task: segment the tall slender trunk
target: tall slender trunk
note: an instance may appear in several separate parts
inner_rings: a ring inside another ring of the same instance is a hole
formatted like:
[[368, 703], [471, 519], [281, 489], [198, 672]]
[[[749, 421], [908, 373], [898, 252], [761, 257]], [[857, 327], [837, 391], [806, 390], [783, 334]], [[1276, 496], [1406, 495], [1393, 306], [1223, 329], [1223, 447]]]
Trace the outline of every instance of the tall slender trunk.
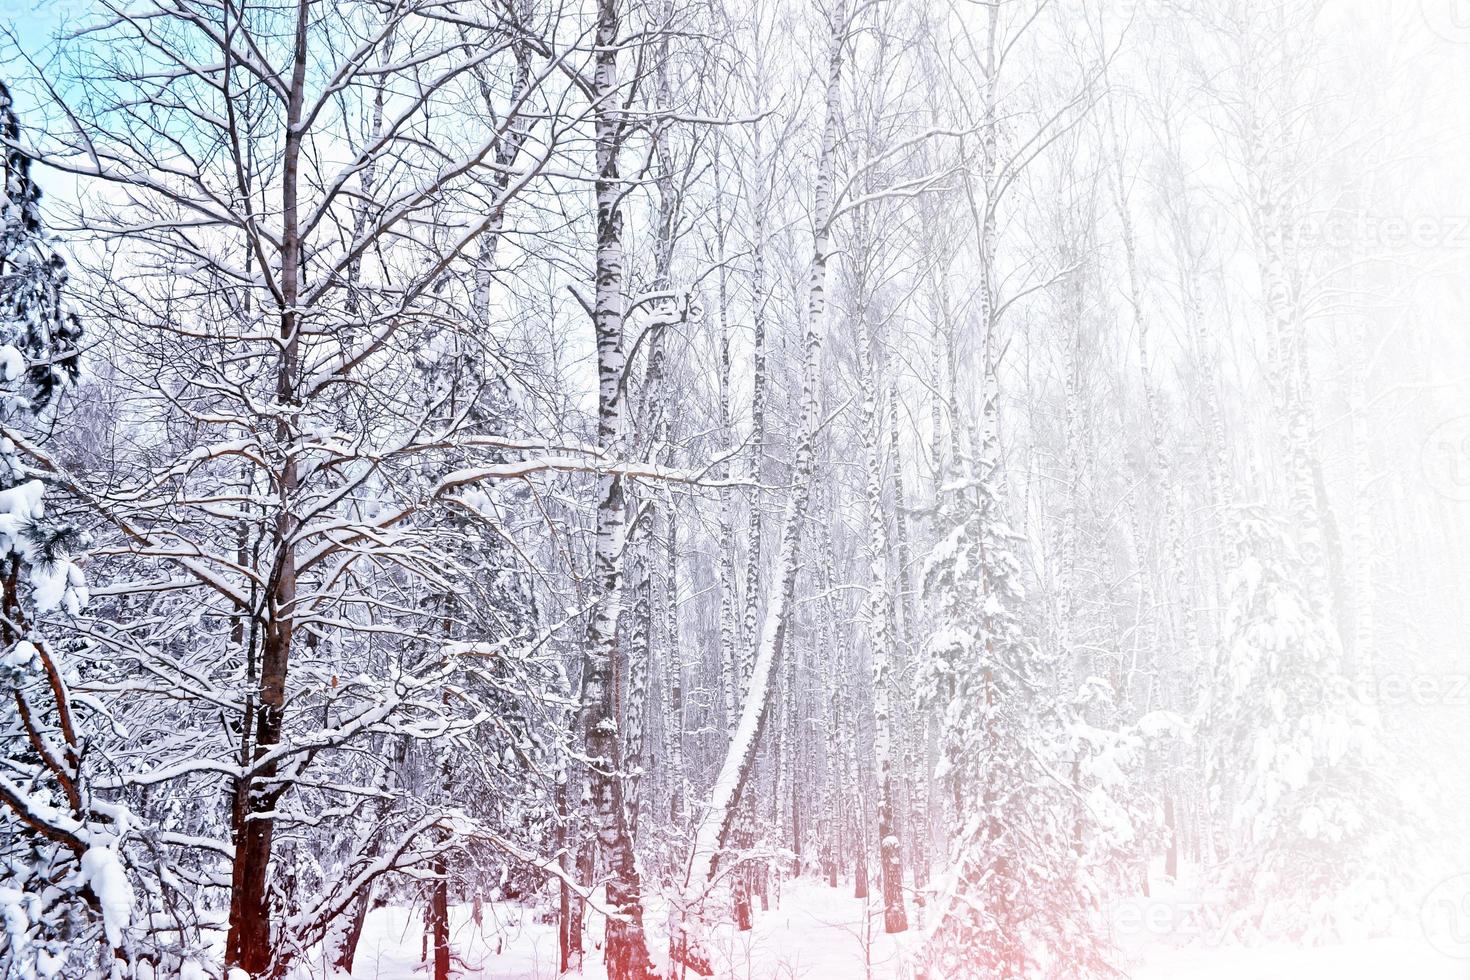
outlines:
[[581, 953], [581, 931], [580, 906], [567, 880], [575, 871], [571, 842], [573, 837], [569, 832], [569, 809], [567, 800], [568, 782], [567, 773], [564, 769], [558, 779], [555, 792], [555, 804], [558, 820], [557, 838], [558, 865], [562, 873], [558, 893], [558, 931], [559, 973], [569, 972], [575, 964], [574, 959]]
[[624, 819], [628, 834], [636, 837], [642, 806], [641, 771], [645, 738], [645, 717], [653, 638], [652, 580], [647, 570], [647, 563], [643, 561], [641, 573], [631, 591], [633, 595], [632, 621], [626, 659], [627, 688], [621, 704], [622, 762], [625, 812]]
[[742, 696], [756, 655], [761, 552], [761, 511], [758, 497], [765, 452], [765, 417], [767, 386], [767, 336], [765, 312], [766, 293], [765, 252], [765, 203], [764, 194], [757, 207], [752, 263], [753, 353], [751, 408], [752, 427], [750, 439], [749, 478], [754, 485], [751, 494], [745, 581], [746, 592], [743, 626], [744, 646], [737, 694]]
[[800, 716], [799, 688], [805, 649], [805, 645], [796, 645], [783, 661], [782, 735], [781, 742], [778, 792], [774, 796], [776, 825], [785, 828], [785, 840], [789, 841], [793, 853], [792, 874], [798, 876], [802, 873], [803, 852], [802, 829], [800, 818], [801, 795], [799, 777], [802, 752], [806, 742]]
[[1352, 484], [1354, 499], [1352, 543], [1355, 559], [1353, 567], [1353, 636], [1344, 665], [1344, 671], [1351, 680], [1357, 677], [1372, 678], [1374, 669], [1375, 623], [1374, 609], [1373, 567], [1376, 554], [1369, 486], [1372, 480], [1368, 417], [1367, 381], [1370, 368], [1369, 333], [1373, 321], [1365, 318], [1356, 329], [1349, 395], [1349, 408], [1352, 413], [1351, 457]]
[[[600, 475], [593, 579], [601, 599], [589, 618], [584, 650], [583, 691], [579, 722], [588, 771], [591, 818], [597, 844], [608, 869], [606, 903], [615, 914], [607, 920], [605, 958], [609, 980], [645, 980], [655, 975], [644, 940], [641, 884], [626, 807], [625, 780], [615, 686], [619, 660], [619, 629], [623, 608], [623, 553], [628, 531], [625, 484], [620, 475]], [[624, 448], [622, 383], [626, 360], [623, 341], [625, 264], [621, 202], [624, 186], [618, 163], [624, 131], [617, 60], [619, 25], [618, 0], [598, 0], [593, 105], [596, 163], [596, 261], [593, 311], [599, 386], [597, 445], [615, 454]]]
[[848, 855], [853, 865], [854, 898], [868, 897], [867, 857], [864, 808], [864, 775], [858, 755], [858, 713], [852, 677], [852, 650], [845, 631], [839, 637], [836, 648], [836, 669], [838, 681], [834, 699], [833, 723], [837, 733], [839, 777], [844, 788], [844, 807], [840, 820], [840, 830], [846, 839]]
[[[275, 437], [286, 453], [277, 478], [277, 513], [270, 530], [274, 564], [266, 605], [255, 723], [253, 763], [264, 758], [279, 743], [283, 728], [287, 676], [292, 648], [296, 593], [295, 521], [293, 513], [298, 482], [297, 461], [293, 446], [297, 376], [300, 352], [300, 314], [297, 303], [301, 288], [303, 250], [299, 227], [298, 185], [303, 132], [300, 127], [304, 104], [309, 0], [298, 0], [282, 164], [281, 308], [278, 320], [280, 348], [275, 381], [275, 398], [283, 413], [276, 423]], [[278, 766], [273, 762], [260, 766], [237, 783], [237, 793], [244, 800], [236, 805], [235, 845], [226, 961], [252, 975], [266, 974], [272, 967], [271, 916], [269, 883], [275, 824], [272, 814], [286, 787], [273, 785]]]
[[[1163, 424], [1149, 362], [1149, 320], [1143, 308], [1143, 292], [1138, 267], [1135, 237], [1124, 172], [1123, 157], [1112, 100], [1109, 92], [1107, 118], [1113, 161], [1114, 195], [1122, 229], [1128, 293], [1137, 344], [1145, 410], [1151, 449], [1149, 470], [1155, 493], [1164, 510], [1166, 541], [1165, 580], [1160, 591], [1164, 596], [1168, 649], [1175, 651], [1182, 640], [1182, 655], [1176, 652], [1160, 665], [1162, 706], [1171, 711], [1186, 712], [1194, 694], [1189, 689], [1190, 673], [1197, 668], [1202, 651], [1194, 612], [1183, 603], [1189, 580], [1181, 506], [1176, 499], [1169, 455], [1165, 446]], [[1174, 798], [1187, 788], [1181, 772], [1183, 757], [1175, 748], [1161, 787], [1167, 820], [1166, 873], [1171, 879], [1177, 874], [1180, 829], [1175, 818]], [[1150, 618], [1147, 611], [1155, 605], [1153, 583], [1147, 576], [1139, 533], [1135, 531], [1135, 547], [1140, 549], [1138, 564], [1142, 580], [1145, 623]], [[1119, 701], [1125, 717], [1131, 718], [1130, 685], [1124, 676]], [[1149, 656], [1155, 656], [1156, 638], [1140, 629], [1140, 642]], [[1141, 870], [1147, 886], [1147, 866]], [[1132, 507], [1136, 523], [1138, 506]]]
[[[679, 646], [677, 550], [677, 516], [673, 494], [667, 491], [660, 501], [660, 512], [649, 517], [662, 523], [664, 531], [664, 560], [645, 562], [645, 581], [649, 606], [648, 640], [651, 645], [661, 631], [669, 661], [665, 673], [676, 677], [673, 694], [682, 700], [677, 679], [682, 673], [682, 652]], [[674, 160], [667, 127], [655, 128], [654, 142], [658, 204], [654, 258], [653, 289], [666, 292], [673, 288], [673, 260], [681, 200], [675, 185]], [[660, 306], [668, 316], [665, 324], [652, 328], [646, 387], [654, 431], [654, 454], [661, 463], [671, 463], [676, 420], [670, 405], [668, 385], [669, 368], [667, 322], [673, 322], [672, 301], [662, 300]], [[668, 73], [670, 54], [670, 34], [675, 11], [671, 0], [664, 0], [662, 7], [663, 30], [657, 46], [653, 112], [664, 110], [674, 101]], [[682, 725], [665, 726], [670, 749], [668, 771], [679, 782], [671, 796], [677, 800], [683, 793]], [[657, 614], [653, 609], [655, 580], [661, 602]]]
[[[481, 325], [489, 323], [491, 288], [493, 284], [495, 258], [504, 225], [505, 211], [504, 196], [514, 174], [514, 165], [530, 135], [531, 128], [530, 117], [522, 111], [521, 103], [532, 83], [531, 45], [518, 41], [513, 43], [517, 67], [509, 98], [510, 112], [513, 116], [494, 152], [495, 174], [491, 184], [497, 198], [492, 205], [489, 225], [481, 235], [473, 280], [472, 309]], [[494, 118], [496, 102], [492, 81], [482, 69], [475, 72], [484, 110]], [[527, 19], [531, 13], [530, 0], [513, 0], [516, 18]]]
[[[351, 974], [367, 917], [374, 906], [375, 882], [368, 882], [353, 902], [348, 923], [334, 962], [339, 969]], [[408, 740], [401, 736], [389, 736], [388, 740], [396, 746], [377, 786], [384, 801], [389, 798], [397, 783], [397, 775], [403, 768], [407, 756]], [[382, 833], [375, 833], [367, 853], [375, 859], [381, 851]], [[371, 810], [381, 820], [387, 808], [386, 801]]]
[[866, 494], [869, 574], [865, 618], [869, 632], [874, 712], [874, 758], [877, 788], [876, 810], [885, 931], [892, 934], [907, 929], [907, 917], [902, 894], [902, 863], [899, 818], [895, 805], [892, 766], [893, 731], [891, 697], [892, 680], [891, 661], [893, 643], [892, 602], [888, 592], [888, 544], [882, 492], [881, 421], [878, 405], [878, 386], [871, 315], [864, 300], [859, 311], [858, 363], [863, 389], [860, 424], [867, 471]]
[[428, 909], [428, 920], [426, 924], [433, 958], [433, 980], [449, 980], [450, 973], [448, 871], [446, 860], [442, 854], [435, 858], [432, 867], [435, 877], [431, 884], [431, 893]]
[[1247, 149], [1247, 175], [1252, 206], [1251, 224], [1269, 327], [1270, 380], [1275, 401], [1278, 434], [1288, 467], [1290, 512], [1296, 525], [1299, 546], [1309, 574], [1309, 596], [1339, 631], [1348, 621], [1340, 534], [1326, 495], [1325, 481], [1316, 443], [1316, 423], [1312, 405], [1309, 367], [1300, 304], [1300, 275], [1285, 231], [1290, 218], [1282, 185], [1290, 182], [1274, 173], [1272, 147], [1287, 144], [1284, 124], [1278, 121], [1268, 125], [1257, 122]]
[[826, 772], [821, 825], [824, 829], [827, 869], [830, 887], [837, 888], [842, 856], [842, 832], [840, 815], [846, 812], [842, 797], [849, 786], [843, 764], [844, 752], [841, 736], [841, 707], [837, 689], [844, 672], [837, 635], [839, 617], [832, 597], [835, 574], [831, 547], [822, 565], [821, 584], [823, 599], [822, 607], [820, 649], [825, 660], [824, 676], [835, 679], [829, 709], [823, 711]]
[[[727, 487], [721, 490], [719, 525], [721, 540], [727, 545], [719, 549], [720, 595], [719, 620], [719, 644], [720, 692], [726, 727], [732, 730], [738, 707], [740, 676], [740, 650], [742, 643], [738, 618], [738, 577], [733, 546], [735, 493]], [[724, 231], [723, 194], [717, 194], [715, 202], [719, 266], [718, 273], [719, 370], [718, 376], [720, 423], [726, 453], [733, 449], [731, 401], [731, 380], [732, 365], [728, 316], [728, 277]], [[721, 468], [725, 478], [731, 474], [728, 459]], [[718, 173], [719, 157], [714, 164]]]
[[666, 589], [664, 596], [664, 629], [668, 653], [667, 669], [669, 688], [669, 699], [667, 725], [668, 767], [673, 784], [670, 794], [670, 824], [677, 833], [683, 820], [683, 804], [686, 787], [683, 741], [685, 732], [683, 683], [684, 667], [678, 608], [678, 520], [671, 496], [666, 504], [666, 543], [665, 547]]
[[895, 647], [901, 706], [906, 714], [899, 727], [901, 746], [901, 764], [908, 792], [908, 818], [906, 824], [912, 873], [916, 889], [923, 886], [927, 878], [928, 865], [927, 802], [926, 783], [919, 764], [923, 746], [923, 718], [915, 708], [912, 675], [917, 615], [908, 576], [912, 563], [899, 420], [898, 385], [890, 373], [888, 388], [888, 416], [893, 489], [895, 553], [893, 600], [896, 612]]

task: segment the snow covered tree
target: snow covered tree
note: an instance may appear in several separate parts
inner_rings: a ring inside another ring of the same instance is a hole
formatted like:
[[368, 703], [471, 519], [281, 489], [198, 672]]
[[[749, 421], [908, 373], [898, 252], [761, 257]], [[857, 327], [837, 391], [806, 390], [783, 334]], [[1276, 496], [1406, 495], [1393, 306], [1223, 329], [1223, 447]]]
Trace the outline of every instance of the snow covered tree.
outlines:
[[1214, 792], [1214, 810], [1226, 820], [1225, 859], [1219, 874], [1229, 900], [1231, 932], [1243, 939], [1339, 940], [1386, 928], [1406, 852], [1401, 835], [1406, 805], [1390, 778], [1381, 729], [1371, 699], [1343, 674], [1340, 643], [1321, 602], [1310, 595], [1311, 573], [1281, 522], [1260, 506], [1243, 508], [1238, 518], [1235, 566], [1229, 575], [1222, 638], [1201, 705], [1201, 729], [1209, 740], [1209, 780]]
[[1004, 519], [1002, 468], [989, 402], [987, 432], [978, 460], [962, 455], [953, 460], [938, 506], [943, 535], [927, 560], [923, 584], [935, 616], [920, 687], [921, 696], [941, 713], [943, 760], [940, 768], [954, 814], [948, 871], [934, 878], [935, 906], [927, 924], [933, 975], [951, 980], [1052, 976], [1078, 978], [1104, 974], [1100, 945], [1090, 923], [1098, 892], [1077, 845], [1072, 790], [1066, 776], [1066, 703], [1052, 693], [1051, 675], [1056, 665], [1026, 632], [1019, 539]]
[[67, 296], [67, 269], [41, 224], [40, 191], [30, 173], [31, 158], [20, 148], [21, 131], [9, 89], [0, 84], [0, 133], [5, 141], [0, 218], [0, 476], [0, 554], [4, 561], [0, 622], [0, 685], [6, 693], [0, 712], [0, 967], [6, 975], [28, 980], [97, 971], [119, 975], [129, 968], [133, 897], [121, 854], [131, 825], [127, 809], [95, 793], [89, 778], [87, 718], [79, 717], [71, 691], [78, 674], [48, 621], [76, 616], [88, 596], [82, 573], [71, 557], [80, 540], [75, 525], [47, 514], [45, 476], [17, 444], [54, 421], [60, 397], [79, 375], [81, 327]]

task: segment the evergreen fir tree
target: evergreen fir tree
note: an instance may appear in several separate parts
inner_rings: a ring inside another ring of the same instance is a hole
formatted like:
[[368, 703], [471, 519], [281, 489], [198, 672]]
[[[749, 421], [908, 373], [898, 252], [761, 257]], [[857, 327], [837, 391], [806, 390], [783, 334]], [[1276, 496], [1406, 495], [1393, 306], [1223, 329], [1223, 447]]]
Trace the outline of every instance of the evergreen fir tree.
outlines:
[[1344, 677], [1340, 642], [1321, 599], [1312, 594], [1312, 571], [1281, 523], [1262, 508], [1246, 508], [1237, 524], [1235, 566], [1227, 582], [1227, 604], [1221, 642], [1201, 707], [1202, 729], [1209, 737], [1209, 775], [1215, 813], [1227, 817], [1225, 859], [1218, 875], [1232, 911], [1232, 931], [1239, 939], [1346, 940], [1387, 926], [1395, 867], [1402, 867], [1398, 827], [1405, 826], [1398, 792], [1386, 782], [1383, 737], [1374, 705]]
[[929, 921], [933, 975], [953, 980], [1062, 976], [1077, 979], [1106, 973], [1094, 927], [1095, 889], [1081, 859], [1065, 753], [1068, 714], [1051, 691], [1051, 666], [1025, 626], [1018, 537], [1004, 520], [999, 446], [991, 424], [978, 461], [958, 458], [959, 475], [944, 486], [938, 512], [946, 532], [925, 566], [925, 587], [936, 613], [921, 690], [942, 714], [945, 759], [942, 767], [956, 826], [947, 874], [936, 880], [937, 902]]
[[0, 685], [5, 691], [0, 718], [0, 973], [19, 978], [96, 975], [99, 956], [115, 976], [126, 968], [133, 894], [120, 856], [129, 821], [123, 807], [92, 795], [85, 765], [86, 742], [69, 693], [76, 671], [66, 663], [64, 645], [46, 634], [45, 619], [76, 615], [87, 598], [83, 575], [69, 557], [79, 540], [75, 527], [46, 513], [44, 483], [9, 434], [27, 435], [52, 423], [60, 393], [78, 377], [80, 329], [78, 317], [66, 307], [67, 265], [51, 246], [39, 216], [40, 192], [30, 173], [30, 160], [17, 146], [20, 129], [9, 90], [0, 84], [0, 130], [10, 145], [4, 155], [3, 196], [0, 200], [0, 417], [8, 433], [0, 439], [0, 554], [4, 561], [0, 619]]

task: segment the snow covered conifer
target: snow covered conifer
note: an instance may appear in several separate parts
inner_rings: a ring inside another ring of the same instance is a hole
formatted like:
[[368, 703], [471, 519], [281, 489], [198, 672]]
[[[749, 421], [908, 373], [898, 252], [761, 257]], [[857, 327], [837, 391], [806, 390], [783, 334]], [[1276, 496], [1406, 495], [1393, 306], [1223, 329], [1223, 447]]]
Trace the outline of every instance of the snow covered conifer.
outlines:
[[66, 262], [51, 246], [42, 227], [39, 209], [40, 191], [30, 174], [30, 158], [13, 145], [21, 133], [8, 88], [0, 83], [0, 133], [10, 145], [4, 153], [4, 195], [0, 202], [0, 367], [3, 371], [6, 424], [23, 415], [37, 416], [51, 405], [57, 392], [76, 379], [79, 367], [80, 322], [65, 304]]
[[1393, 870], [1400, 863], [1397, 848], [1399, 794], [1388, 784], [1376, 711], [1343, 673], [1340, 643], [1321, 602], [1310, 594], [1311, 571], [1280, 522], [1260, 508], [1246, 508], [1238, 520], [1235, 565], [1229, 577], [1222, 639], [1201, 707], [1203, 730], [1210, 740], [1209, 775], [1215, 812], [1226, 815], [1228, 856], [1220, 873], [1232, 913], [1233, 930], [1241, 939], [1286, 939], [1311, 942], [1343, 940], [1387, 925]]
[[66, 305], [66, 263], [51, 247], [39, 217], [40, 192], [30, 173], [30, 159], [16, 145], [21, 134], [9, 90], [0, 84], [0, 131], [7, 142], [0, 207], [0, 422], [0, 556], [4, 560], [0, 621], [0, 683], [8, 694], [0, 705], [0, 863], [0, 968], [6, 976], [25, 978], [92, 975], [99, 956], [116, 976], [125, 970], [133, 895], [118, 853], [129, 822], [123, 808], [92, 797], [83, 762], [86, 745], [68, 692], [75, 674], [43, 627], [47, 617], [76, 615], [87, 596], [82, 573], [69, 557], [78, 535], [72, 525], [46, 514], [44, 484], [14, 441], [51, 417], [60, 392], [78, 377], [80, 323]]
[[925, 590], [934, 606], [936, 629], [931, 635], [921, 691], [940, 710], [945, 758], [942, 767], [954, 817], [949, 873], [935, 878], [938, 901], [929, 923], [933, 976], [954, 980], [1048, 976], [1089, 977], [1106, 972], [1088, 919], [1095, 893], [1074, 838], [1073, 802], [1063, 777], [1066, 713], [1050, 691], [1046, 659], [1024, 627], [1019, 538], [1004, 521], [999, 447], [992, 425], [979, 460], [959, 459], [959, 475], [941, 488], [940, 517], [945, 531], [925, 566]]

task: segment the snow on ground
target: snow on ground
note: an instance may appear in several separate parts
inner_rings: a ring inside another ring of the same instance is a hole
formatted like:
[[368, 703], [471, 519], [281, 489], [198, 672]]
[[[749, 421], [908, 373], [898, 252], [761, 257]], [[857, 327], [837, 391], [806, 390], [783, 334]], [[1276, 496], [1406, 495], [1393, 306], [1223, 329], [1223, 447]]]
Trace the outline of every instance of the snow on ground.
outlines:
[[1470, 961], [1453, 959], [1437, 952], [1422, 941], [1408, 936], [1402, 938], [1358, 942], [1335, 947], [1297, 948], [1276, 946], [1252, 948], [1239, 947], [1159, 948], [1152, 951], [1144, 964], [1125, 973], [1132, 980], [1470, 980]]
[[[1226, 911], [1204, 897], [1198, 869], [1187, 869], [1177, 884], [1166, 878], [1160, 862], [1152, 870], [1149, 894], [1116, 899], [1106, 911], [1107, 930], [1114, 952], [1112, 962], [1132, 980], [1470, 980], [1470, 884], [1470, 877], [1446, 879], [1437, 890], [1419, 894], [1405, 909], [1405, 916], [1391, 938], [1357, 940], [1333, 946], [1243, 945], [1227, 941]], [[1419, 921], [1430, 911], [1429, 898], [1460, 903], [1449, 921]], [[1431, 923], [1436, 939], [1429, 939]]]
[[[535, 913], [510, 903], [484, 903], [480, 922], [474, 922], [471, 905], [451, 908], [451, 944], [458, 961], [459, 976], [468, 980], [545, 980], [557, 977], [557, 938], [555, 921], [538, 922]], [[406, 980], [426, 976], [422, 965], [424, 910], [389, 907], [372, 911], [365, 926], [351, 977], [355, 980]]]
[[[1154, 898], [1136, 898], [1111, 909], [1111, 929], [1121, 973], [1132, 980], [1470, 980], [1470, 958], [1456, 959], [1437, 951], [1411, 923], [1399, 937], [1318, 948], [1221, 946], [1212, 937], [1207, 913], [1196, 904], [1156, 892]], [[896, 938], [882, 934], [879, 909], [871, 898], [865, 902], [852, 898], [850, 885], [833, 889], [818, 881], [786, 882], [776, 908], [757, 916], [754, 930], [742, 934], [729, 925], [712, 930], [710, 943], [719, 980], [910, 980], [914, 932]], [[453, 940], [462, 980], [552, 980], [557, 977], [556, 927], [517, 905], [486, 903], [478, 925], [465, 905], [452, 911]], [[421, 980], [427, 973], [421, 964], [423, 911], [388, 907], [371, 913], [351, 980]], [[583, 980], [606, 980], [595, 948], [577, 976]], [[302, 980], [345, 980], [318, 970], [302, 972]], [[600, 941], [600, 923], [589, 933], [589, 942]], [[656, 911], [649, 924], [661, 922]]]
[[729, 924], [712, 931], [717, 971], [733, 980], [821, 980], [828, 978], [903, 978], [910, 973], [904, 967], [912, 960], [905, 956], [909, 935], [891, 936], [882, 933], [881, 910], [876, 894], [864, 901], [853, 898], [850, 884], [834, 889], [821, 882], [799, 881], [785, 883], [778, 907], [757, 916], [752, 930], [742, 934]]
[[[819, 882], [785, 882], [779, 904], [769, 912], [757, 914], [754, 928], [745, 934], [726, 924], [709, 930], [709, 948], [721, 980], [895, 980], [909, 975], [903, 967], [906, 938], [883, 935], [880, 910], [874, 897], [865, 902], [852, 898], [850, 886], [834, 890]], [[550, 980], [557, 977], [557, 941], [555, 921], [537, 922], [534, 915], [517, 905], [486, 903], [477, 926], [468, 905], [451, 910], [452, 942], [461, 962], [462, 980]], [[352, 980], [407, 980], [424, 977], [421, 966], [423, 911], [392, 907], [374, 911], [365, 925]], [[582, 980], [605, 980], [598, 950], [591, 950], [578, 976]], [[601, 924], [593, 924], [588, 942], [600, 942]], [[662, 920], [656, 909], [648, 917], [651, 930]], [[654, 940], [654, 955], [661, 954], [662, 935]], [[319, 970], [302, 978], [324, 976]]]

